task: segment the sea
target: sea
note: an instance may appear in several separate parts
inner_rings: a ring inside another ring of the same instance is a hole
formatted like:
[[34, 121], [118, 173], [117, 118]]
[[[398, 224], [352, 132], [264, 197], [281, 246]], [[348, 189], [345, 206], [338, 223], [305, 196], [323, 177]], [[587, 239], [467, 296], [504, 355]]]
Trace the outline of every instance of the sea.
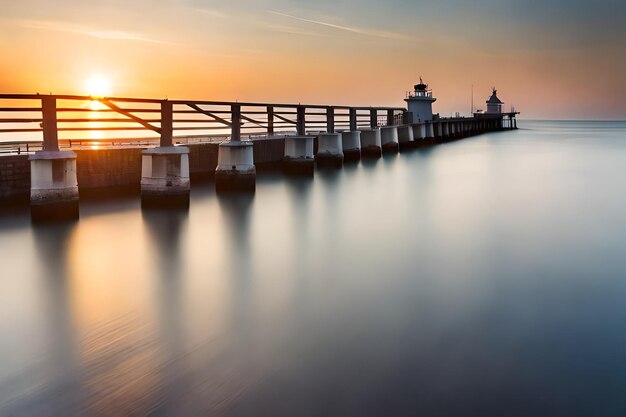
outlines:
[[193, 185], [188, 211], [141, 211], [139, 196], [82, 199], [78, 222], [43, 226], [31, 225], [28, 209], [1, 210], [0, 219], [0, 416], [338, 416], [625, 416], [626, 408], [626, 122], [520, 121], [518, 130], [482, 134], [459, 141], [345, 165], [341, 171], [316, 171], [314, 178], [289, 178], [277, 173], [259, 173], [255, 194], [216, 195], [212, 182]]

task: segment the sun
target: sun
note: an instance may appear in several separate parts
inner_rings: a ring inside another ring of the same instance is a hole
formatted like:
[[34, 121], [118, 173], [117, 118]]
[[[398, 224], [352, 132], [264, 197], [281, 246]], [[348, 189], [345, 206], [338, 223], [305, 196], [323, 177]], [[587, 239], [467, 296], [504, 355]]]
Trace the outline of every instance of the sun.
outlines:
[[85, 82], [85, 89], [88, 95], [95, 97], [105, 97], [110, 96], [112, 91], [112, 87], [110, 79], [105, 77], [101, 75], [91, 75]]

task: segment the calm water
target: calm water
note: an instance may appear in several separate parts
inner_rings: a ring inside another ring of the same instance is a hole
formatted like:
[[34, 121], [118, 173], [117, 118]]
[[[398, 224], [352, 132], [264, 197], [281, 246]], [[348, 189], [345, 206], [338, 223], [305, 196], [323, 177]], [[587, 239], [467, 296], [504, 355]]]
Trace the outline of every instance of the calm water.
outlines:
[[3, 214], [0, 219], [0, 416], [146, 415], [161, 416], [483, 416], [576, 415], [623, 416], [626, 410], [626, 123], [550, 122], [521, 122], [519, 131], [484, 135], [451, 144], [354, 165], [336, 173], [316, 173], [315, 180], [290, 180], [279, 176], [261, 175], [254, 197], [216, 197], [210, 184], [193, 188], [189, 212], [141, 213], [138, 198], [81, 204], [81, 221], [69, 226], [31, 227], [27, 213]]

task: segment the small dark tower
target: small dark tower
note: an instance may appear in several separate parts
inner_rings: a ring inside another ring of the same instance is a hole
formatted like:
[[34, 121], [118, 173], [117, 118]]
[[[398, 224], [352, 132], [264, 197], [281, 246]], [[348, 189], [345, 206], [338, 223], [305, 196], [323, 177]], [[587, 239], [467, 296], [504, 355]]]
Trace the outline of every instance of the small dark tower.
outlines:
[[497, 97], [497, 91], [495, 87], [493, 87], [491, 97], [486, 101], [487, 107], [487, 112], [485, 113], [494, 114], [501, 114], [502, 112], [502, 108], [504, 103]]

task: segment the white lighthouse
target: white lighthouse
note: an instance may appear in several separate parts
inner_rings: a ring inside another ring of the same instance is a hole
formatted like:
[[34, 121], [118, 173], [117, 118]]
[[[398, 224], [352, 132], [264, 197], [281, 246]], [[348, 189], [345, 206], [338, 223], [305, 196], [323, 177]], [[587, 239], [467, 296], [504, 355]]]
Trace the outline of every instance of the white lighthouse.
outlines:
[[408, 96], [405, 100], [408, 104], [408, 112], [411, 116], [413, 122], [431, 121], [433, 117], [432, 108], [432, 103], [437, 99], [432, 97], [432, 91], [428, 89], [428, 85], [424, 84], [420, 76], [420, 83], [414, 86], [414, 92]]
[[502, 112], [502, 108], [504, 103], [497, 97], [497, 91], [495, 87], [493, 87], [491, 96], [486, 102], [487, 106], [487, 110], [486, 113], [491, 114], [501, 114]]

